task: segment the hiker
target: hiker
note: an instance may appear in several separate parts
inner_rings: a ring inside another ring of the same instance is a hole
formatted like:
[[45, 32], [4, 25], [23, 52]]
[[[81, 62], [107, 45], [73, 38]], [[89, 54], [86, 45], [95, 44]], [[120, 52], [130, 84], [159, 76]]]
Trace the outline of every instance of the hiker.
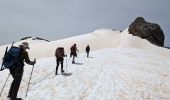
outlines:
[[64, 73], [63, 67], [64, 57], [68, 56], [64, 54], [64, 48], [62, 47], [58, 47], [55, 52], [55, 55], [57, 64], [56, 69], [56, 73], [55, 73], [57, 76], [58, 72], [58, 68], [60, 62], [61, 65], [61, 73]]
[[87, 57], [88, 59], [89, 55], [90, 48], [88, 44], [86, 48]]
[[70, 57], [71, 58], [73, 56], [72, 64], [75, 64], [75, 57], [77, 57], [77, 51], [78, 51], [75, 43], [70, 49], [71, 50]]
[[18, 63], [14, 65], [16, 67], [14, 68], [8, 69], [10, 70], [10, 74], [11, 74], [14, 80], [13, 80], [9, 91], [8, 98], [10, 98], [10, 100], [22, 100], [21, 98], [17, 98], [17, 94], [19, 89], [22, 78], [23, 73], [24, 69], [24, 60], [27, 64], [32, 65], [34, 65], [36, 63], [36, 59], [33, 60], [35, 61], [30, 61], [28, 54], [26, 50], [27, 49], [29, 49], [29, 44], [27, 42], [23, 42], [20, 46], [19, 44], [19, 48], [21, 48], [21, 50], [20, 55], [18, 59], [19, 59]]

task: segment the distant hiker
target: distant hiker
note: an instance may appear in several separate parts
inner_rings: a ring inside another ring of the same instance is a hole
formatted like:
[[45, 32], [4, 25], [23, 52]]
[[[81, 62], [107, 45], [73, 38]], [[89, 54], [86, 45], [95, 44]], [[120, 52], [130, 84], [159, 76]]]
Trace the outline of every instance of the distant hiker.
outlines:
[[10, 99], [11, 100], [22, 100], [21, 98], [17, 98], [17, 94], [19, 89], [22, 78], [23, 73], [24, 69], [24, 62], [25, 62], [30, 65], [34, 65], [36, 63], [36, 59], [33, 60], [35, 61], [30, 61], [28, 54], [26, 50], [27, 49], [29, 49], [29, 44], [27, 42], [23, 42], [19, 47], [21, 50], [19, 58], [18, 57], [19, 61], [13, 66], [15, 67], [8, 69], [10, 70], [10, 74], [11, 74], [14, 80], [13, 81], [10, 88], [8, 96]]
[[70, 49], [71, 50], [70, 57], [71, 58], [73, 56], [72, 64], [75, 64], [75, 57], [77, 57], [77, 51], [78, 51], [75, 43]]
[[64, 48], [62, 47], [58, 47], [55, 52], [55, 55], [57, 64], [56, 69], [56, 73], [55, 73], [57, 76], [58, 72], [58, 68], [60, 62], [61, 64], [61, 73], [65, 72], [64, 71], [63, 68], [63, 64], [64, 56], [68, 56], [64, 54]]
[[90, 48], [88, 44], [86, 48], [87, 58], [89, 57]]

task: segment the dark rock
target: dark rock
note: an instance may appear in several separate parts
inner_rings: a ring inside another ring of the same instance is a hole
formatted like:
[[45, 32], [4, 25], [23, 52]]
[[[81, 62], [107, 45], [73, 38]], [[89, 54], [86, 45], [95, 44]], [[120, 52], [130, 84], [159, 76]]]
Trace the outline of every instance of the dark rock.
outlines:
[[33, 39], [31, 40], [43, 40], [49, 42], [51, 42], [49, 40], [38, 37], [32, 38], [30, 35], [29, 37], [25, 37], [20, 39], [21, 42], [21, 40], [25, 40], [31, 38]]
[[31, 36], [27, 37], [26, 37], [19, 39], [21, 40], [25, 40], [29, 38], [31, 38]]
[[133, 34], [131, 35], [142, 37], [140, 38], [145, 39], [154, 44], [160, 46], [164, 46], [164, 38], [165, 40], [164, 34], [162, 30], [158, 24], [146, 22], [144, 19], [145, 18], [139, 17], [137, 17], [133, 23], [132, 21], [132, 23], [129, 27], [128, 32], [129, 30], [129, 34]]
[[43, 40], [49, 42], [51, 42], [49, 40], [38, 37], [34, 38], [38, 40]]
[[166, 47], [166, 45], [164, 48], [170, 49], [170, 47]]

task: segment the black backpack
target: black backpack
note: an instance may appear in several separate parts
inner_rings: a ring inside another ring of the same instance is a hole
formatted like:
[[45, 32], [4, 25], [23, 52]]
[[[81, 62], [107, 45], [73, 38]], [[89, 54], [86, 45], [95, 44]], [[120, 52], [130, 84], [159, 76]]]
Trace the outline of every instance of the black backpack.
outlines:
[[16, 65], [19, 63], [19, 59], [21, 54], [21, 48], [13, 46], [9, 49], [9, 52], [8, 50], [8, 46], [6, 49], [2, 64], [0, 71], [1, 70], [3, 70], [7, 68], [8, 69], [15, 69]]
[[64, 55], [64, 48], [58, 47], [56, 50], [55, 54], [56, 58], [62, 58]]

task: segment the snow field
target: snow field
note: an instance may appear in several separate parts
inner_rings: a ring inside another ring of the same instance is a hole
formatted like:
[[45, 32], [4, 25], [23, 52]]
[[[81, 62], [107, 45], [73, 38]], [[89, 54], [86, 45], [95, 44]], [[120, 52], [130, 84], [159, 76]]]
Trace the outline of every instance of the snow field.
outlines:
[[[129, 35], [126, 30], [121, 33], [116, 31], [112, 31], [107, 29], [102, 29], [89, 34], [77, 36], [70, 38], [50, 42], [46, 43], [42, 43], [30, 44], [31, 48], [29, 52], [31, 60], [33, 60], [33, 58], [37, 58], [37, 62], [35, 66], [28, 94], [28, 97], [24, 100], [170, 100], [170, 50], [163, 48], [154, 46], [145, 40]], [[59, 75], [55, 75], [56, 62], [54, 56], [54, 52], [57, 46], [61, 46], [65, 47], [66, 54], [68, 55], [67, 62], [67, 71], [66, 68], [66, 58], [64, 64], [64, 68], [68, 76], [61, 75], [60, 70], [60, 66], [58, 71]], [[26, 64], [25, 70], [19, 92], [18, 97], [24, 98], [27, 87], [27, 83], [31, 72], [32, 66]], [[77, 64], [71, 64], [71, 59], [69, 59], [69, 50], [70, 46], [76, 42], [80, 51], [76, 60]], [[8, 75], [8, 70], [3, 70], [5, 71], [0, 72], [0, 89], [2, 88], [5, 81]], [[9, 88], [13, 78], [10, 77], [7, 83], [1, 98], [0, 99], [5, 100], [8, 93]], [[84, 53], [84, 49], [87, 44], [90, 44], [92, 51], [90, 54], [90, 58], [86, 58], [86, 54]], [[2, 56], [6, 46], [1, 46], [0, 51], [1, 51], [0, 56]]]

